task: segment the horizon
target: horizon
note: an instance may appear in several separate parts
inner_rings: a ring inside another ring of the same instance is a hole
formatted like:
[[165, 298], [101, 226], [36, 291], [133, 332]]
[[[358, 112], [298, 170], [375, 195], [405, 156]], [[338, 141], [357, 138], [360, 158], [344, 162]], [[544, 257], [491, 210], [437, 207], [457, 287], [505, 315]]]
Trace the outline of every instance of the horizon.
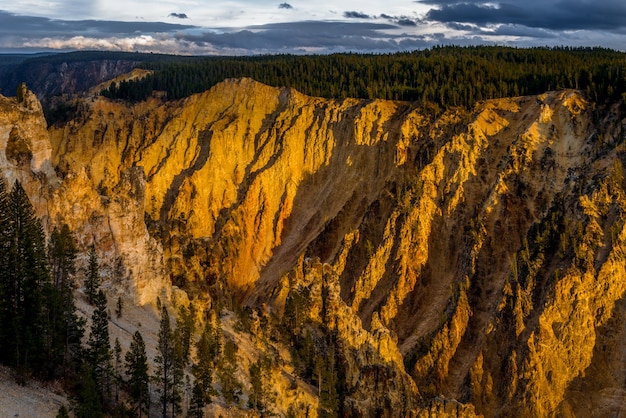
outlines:
[[211, 5], [202, 0], [189, 0], [182, 4], [165, 0], [148, 3], [144, 0], [110, 0], [105, 4], [101, 1], [85, 4], [79, 0], [60, 0], [55, 2], [34, 0], [7, 5], [0, 12], [0, 54], [29, 54], [47, 52], [69, 52], [86, 50], [158, 53], [178, 55], [221, 56], [272, 55], [278, 54], [387, 53], [420, 50], [439, 45], [450, 46], [569, 47], [600, 47], [623, 51], [626, 44], [626, 3], [620, 0], [528, 0], [522, 4], [511, 0], [412, 0], [320, 2], [313, 5], [290, 2], [259, 0], [219, 1]]

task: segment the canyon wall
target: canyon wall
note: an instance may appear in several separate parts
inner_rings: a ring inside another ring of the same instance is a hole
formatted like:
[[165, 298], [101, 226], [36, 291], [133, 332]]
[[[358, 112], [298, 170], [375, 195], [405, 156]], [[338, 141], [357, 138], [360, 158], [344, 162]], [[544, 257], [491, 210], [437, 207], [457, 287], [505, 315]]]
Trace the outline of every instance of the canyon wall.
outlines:
[[217, 304], [229, 301], [267, 310], [280, 321], [288, 295], [296, 288], [310, 291], [314, 308], [307, 313], [310, 320], [324, 323], [342, 343], [346, 374], [345, 412], [355, 415], [402, 412], [413, 415], [486, 416], [601, 416], [623, 414], [626, 401], [625, 261], [624, 121], [620, 105], [592, 104], [577, 91], [550, 92], [540, 96], [495, 100], [479, 104], [472, 110], [454, 109], [441, 113], [405, 102], [320, 99], [242, 79], [222, 82], [207, 92], [174, 102], [148, 101], [132, 105], [97, 97], [82, 100], [73, 119], [46, 129], [40, 106], [30, 92], [0, 102], [0, 166], [7, 181], [21, 180], [47, 227], [68, 222], [82, 246], [95, 245], [111, 267], [109, 285], [133, 295], [138, 304], [153, 303], [158, 296], [168, 298], [173, 285], [186, 290], [191, 298]]

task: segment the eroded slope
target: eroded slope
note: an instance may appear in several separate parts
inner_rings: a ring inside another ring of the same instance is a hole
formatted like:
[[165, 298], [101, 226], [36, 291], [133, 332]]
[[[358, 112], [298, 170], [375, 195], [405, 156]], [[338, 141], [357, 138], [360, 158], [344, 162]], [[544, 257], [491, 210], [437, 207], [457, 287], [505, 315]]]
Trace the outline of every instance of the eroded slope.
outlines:
[[[407, 103], [351, 100], [332, 101], [307, 97], [288, 89], [276, 89], [245, 79], [223, 82], [204, 94], [165, 104], [153, 100], [132, 106], [97, 98], [83, 103], [76, 119], [50, 130], [52, 163], [62, 184], [52, 182], [51, 193], [34, 192], [51, 200], [44, 211], [52, 223], [66, 221], [88, 243], [95, 237], [112, 258], [119, 257], [130, 273], [124, 279], [141, 303], [153, 300], [173, 283], [186, 289], [192, 297], [218, 302], [234, 298], [244, 304], [269, 307], [279, 322], [288, 296], [305, 288], [313, 299], [307, 320], [325, 325], [341, 342], [347, 391], [343, 400], [347, 413], [405, 412], [432, 413], [542, 416], [560, 413], [580, 416], [618, 414], [625, 403], [624, 334], [624, 232], [623, 123], [619, 105], [598, 111], [575, 90], [482, 103], [472, 111], [454, 110], [438, 115]], [[580, 402], [581, 392], [590, 397], [592, 404]], [[6, 122], [3, 137], [10, 138]]]

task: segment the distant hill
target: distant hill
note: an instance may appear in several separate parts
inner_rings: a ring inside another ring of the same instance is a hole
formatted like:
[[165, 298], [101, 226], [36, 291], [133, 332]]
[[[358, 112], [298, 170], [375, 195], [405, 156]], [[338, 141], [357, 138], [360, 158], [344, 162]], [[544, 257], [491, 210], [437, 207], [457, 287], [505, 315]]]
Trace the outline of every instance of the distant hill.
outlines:
[[55, 54], [8, 54], [0, 56], [0, 89], [5, 96], [14, 96], [18, 85], [24, 81], [39, 99], [64, 94], [72, 94], [85, 91], [96, 85], [130, 71], [140, 63], [148, 61], [159, 61], [178, 60], [182, 57], [155, 54], [91, 51], [76, 52]]

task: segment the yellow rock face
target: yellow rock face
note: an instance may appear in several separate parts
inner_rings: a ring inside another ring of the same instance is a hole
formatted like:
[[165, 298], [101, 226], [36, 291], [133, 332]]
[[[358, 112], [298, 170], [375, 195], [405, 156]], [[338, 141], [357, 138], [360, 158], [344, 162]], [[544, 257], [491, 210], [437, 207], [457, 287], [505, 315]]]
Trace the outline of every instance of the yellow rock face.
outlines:
[[[323, 319], [320, 301], [308, 314], [312, 320], [325, 320], [351, 354], [346, 357], [350, 395], [346, 402], [354, 413], [365, 413], [386, 404], [415, 416], [484, 416], [617, 415], [626, 402], [624, 332], [626, 277], [624, 252], [624, 125], [619, 106], [598, 111], [575, 91], [550, 92], [541, 96], [488, 101], [469, 111], [455, 109], [436, 115], [407, 103], [386, 101], [324, 100], [242, 79], [225, 81], [204, 93], [176, 102], [149, 101], [133, 105], [96, 98], [82, 102], [76, 119], [46, 131], [40, 108], [28, 101], [0, 100], [0, 165], [7, 180], [22, 179], [48, 225], [67, 221], [86, 246], [95, 241], [109, 261], [122, 260], [128, 274], [121, 280], [141, 304], [168, 293], [173, 282], [201, 298], [228, 294], [247, 304], [266, 304], [280, 316], [289, 288], [286, 277], [308, 287], [319, 300], [323, 284], [330, 304]], [[583, 392], [593, 406], [580, 400]]]

